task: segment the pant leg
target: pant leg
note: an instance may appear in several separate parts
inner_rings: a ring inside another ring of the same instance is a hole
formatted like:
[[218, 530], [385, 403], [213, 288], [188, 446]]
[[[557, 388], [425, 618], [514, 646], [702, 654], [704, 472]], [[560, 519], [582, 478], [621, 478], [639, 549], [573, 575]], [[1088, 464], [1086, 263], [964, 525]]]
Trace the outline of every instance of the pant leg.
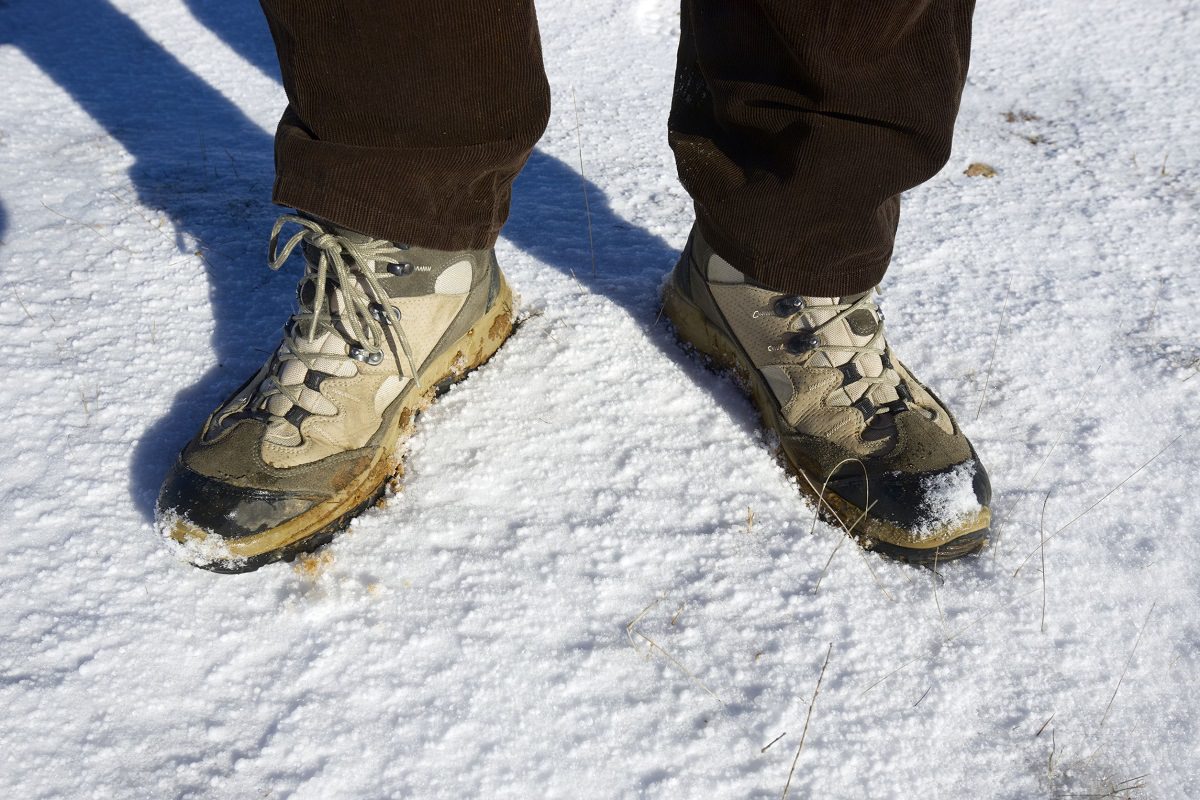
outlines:
[[900, 193], [928, 179], [946, 163], [969, 56], [972, 0], [683, 0], [682, 31], [669, 135], [682, 183], [694, 199], [701, 232], [718, 253], [760, 282], [779, 290], [818, 296], [837, 296], [863, 291], [877, 284], [888, 266], [898, 218]]
[[508, 214], [511, 184], [546, 126], [550, 106], [533, 0], [435, 0], [261, 0], [275, 41], [289, 104], [276, 133], [276, 177], [272, 199], [372, 236], [440, 249], [472, 249], [492, 246]]

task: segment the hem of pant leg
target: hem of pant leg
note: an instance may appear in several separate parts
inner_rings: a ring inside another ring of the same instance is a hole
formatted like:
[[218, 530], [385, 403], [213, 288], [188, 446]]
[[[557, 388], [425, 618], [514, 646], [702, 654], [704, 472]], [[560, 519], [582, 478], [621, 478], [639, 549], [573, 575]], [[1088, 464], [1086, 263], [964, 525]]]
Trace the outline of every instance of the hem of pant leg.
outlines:
[[272, 197], [274, 203], [322, 218], [342, 227], [371, 237], [430, 249], [451, 251], [489, 249], [494, 246], [499, 235], [499, 228], [491, 224], [464, 226], [447, 225], [429, 220], [404, 217], [373, 206], [301, 177], [279, 175], [275, 180]]
[[819, 253], [815, 258], [810, 254], [799, 253], [785, 261], [762, 258], [724, 236], [704, 219], [704, 213], [697, 207], [696, 222], [701, 234], [713, 251], [756, 282], [775, 291], [815, 297], [840, 297], [869, 291], [881, 282], [890, 262], [890, 256], [881, 263], [876, 262], [849, 268], [830, 268], [829, 264], [837, 260]]
[[754, 265], [753, 270], [742, 270], [754, 280], [776, 291], [814, 297], [842, 297], [867, 292], [879, 285], [889, 264], [875, 265], [847, 270], [839, 270], [834, 274], [828, 274], [826, 263], [821, 261], [798, 258], [785, 264], [762, 263]]

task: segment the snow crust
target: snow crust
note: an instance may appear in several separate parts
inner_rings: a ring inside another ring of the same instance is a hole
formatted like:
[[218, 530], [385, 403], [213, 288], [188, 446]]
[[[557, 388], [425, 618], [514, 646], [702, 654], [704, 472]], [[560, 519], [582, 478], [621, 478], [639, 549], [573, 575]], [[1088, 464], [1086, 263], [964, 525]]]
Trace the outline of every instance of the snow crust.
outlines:
[[[538, 3], [555, 110], [546, 136], [519, 181], [498, 257], [522, 299], [523, 325], [494, 361], [437, 402], [420, 420], [402, 490], [315, 558], [232, 577], [184, 565], [152, 529], [152, 504], [165, 469], [210, 411], [265, 360], [291, 307], [298, 272], [266, 270], [272, 131], [285, 102], [257, 4], [217, 0], [16, 0], [0, 4], [0, 328], [0, 399], [7, 411], [0, 443], [0, 796], [15, 798], [780, 798], [829, 644], [832, 650], [790, 787], [791, 797], [862, 798], [1200, 797], [1200, 460], [1195, 433], [1200, 346], [1198, 244], [1200, 17], [1192, 0], [979, 3], [972, 69], [948, 166], [906, 198], [885, 304], [893, 348], [954, 409], [993, 477], [997, 542], [979, 558], [922, 572], [862, 551], [811, 516], [738, 390], [681, 352], [658, 317], [657, 288], [682, 247], [693, 216], [664, 140], [679, 17], [671, 0], [548, 0]], [[579, 173], [580, 140], [595, 242], [594, 276]]]

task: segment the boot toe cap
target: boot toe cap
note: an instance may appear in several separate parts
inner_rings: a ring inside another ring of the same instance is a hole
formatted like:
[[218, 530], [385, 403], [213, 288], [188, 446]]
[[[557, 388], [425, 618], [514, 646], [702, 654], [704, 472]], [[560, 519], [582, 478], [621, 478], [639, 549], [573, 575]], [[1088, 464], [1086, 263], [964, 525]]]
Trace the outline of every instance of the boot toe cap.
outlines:
[[239, 486], [198, 472], [177, 461], [165, 479], [158, 497], [155, 511], [157, 526], [163, 535], [184, 547], [188, 559], [199, 566], [232, 567], [249, 555], [246, 550], [251, 541], [264, 536], [313, 508], [322, 498], [299, 493], [291, 493]]
[[[889, 545], [914, 556], [940, 549], [947, 552], [967, 548], [974, 551], [984, 544], [990, 523], [991, 486], [986, 470], [973, 451], [970, 460], [937, 470], [904, 472], [870, 469], [864, 470], [856, 464], [847, 465], [829, 481], [826, 490], [835, 494], [863, 516], [860, 526], [863, 534], [882, 543], [887, 550]], [[842, 520], [849, 525], [856, 521], [852, 518]]]

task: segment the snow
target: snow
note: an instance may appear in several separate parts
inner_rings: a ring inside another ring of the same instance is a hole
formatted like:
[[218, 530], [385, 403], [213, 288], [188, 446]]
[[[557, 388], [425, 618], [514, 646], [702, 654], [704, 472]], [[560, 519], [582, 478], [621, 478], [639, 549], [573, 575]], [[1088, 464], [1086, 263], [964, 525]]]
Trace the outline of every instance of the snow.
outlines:
[[[290, 306], [297, 273], [266, 270], [272, 130], [284, 101], [256, 5], [225, 0], [13, 0], [0, 4], [0, 71], [7, 83], [0, 113], [0, 399], [10, 411], [0, 434], [0, 793], [9, 798], [313, 797], [768, 798], [782, 796], [828, 645], [833, 647], [790, 786], [791, 797], [1200, 797], [1200, 508], [1190, 481], [1200, 468], [1195, 430], [1200, 347], [1198, 246], [1200, 19], [1192, 0], [996, 1], [979, 6], [972, 68], [953, 153], [946, 170], [907, 197], [893, 267], [885, 280], [891, 345], [956, 411], [993, 477], [998, 543], [979, 558], [919, 571], [860, 550], [813, 516], [773, 457], [747, 400], [673, 344], [655, 295], [692, 222], [664, 137], [678, 19], [671, 0], [544, 0], [539, 7], [556, 112], [518, 187], [499, 255], [528, 318], [500, 355], [423, 415], [402, 490], [315, 558], [233, 577], [186, 566], [153, 533], [151, 506], [165, 468], [210, 410], [267, 357]], [[581, 153], [597, 248], [593, 275], [579, 174]], [[993, 178], [963, 175], [977, 161], [995, 168]]]
[[980, 512], [980, 505], [975, 495], [973, 486], [976, 469], [974, 462], [968, 462], [942, 473], [922, 478], [923, 502], [915, 531], [918, 539], [927, 539], [938, 531], [965, 520], [970, 516]]

